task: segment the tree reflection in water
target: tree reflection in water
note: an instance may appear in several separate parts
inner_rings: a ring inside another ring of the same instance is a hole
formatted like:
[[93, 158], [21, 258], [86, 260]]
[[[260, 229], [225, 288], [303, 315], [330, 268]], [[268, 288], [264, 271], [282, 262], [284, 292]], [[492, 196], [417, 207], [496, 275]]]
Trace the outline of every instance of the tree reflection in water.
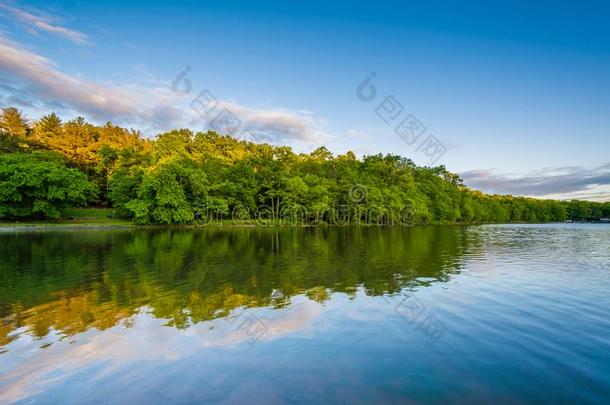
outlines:
[[367, 227], [291, 228], [202, 228], [122, 230], [93, 230], [41, 232], [22, 232], [0, 235], [0, 272], [2, 279], [0, 286], [0, 346], [6, 345], [18, 335], [17, 331], [41, 338], [53, 332], [62, 339], [93, 328], [103, 330], [119, 324], [128, 327], [133, 316], [144, 309], [155, 317], [166, 320], [169, 327], [185, 328], [202, 321], [225, 317], [239, 308], [267, 307], [280, 308], [287, 306], [296, 295], [324, 304], [337, 291], [352, 296], [360, 289], [367, 295], [397, 294], [403, 289], [436, 281], [447, 281], [451, 275], [459, 271], [462, 258], [469, 248], [481, 248], [481, 242], [466, 232], [466, 227], [380, 228]]

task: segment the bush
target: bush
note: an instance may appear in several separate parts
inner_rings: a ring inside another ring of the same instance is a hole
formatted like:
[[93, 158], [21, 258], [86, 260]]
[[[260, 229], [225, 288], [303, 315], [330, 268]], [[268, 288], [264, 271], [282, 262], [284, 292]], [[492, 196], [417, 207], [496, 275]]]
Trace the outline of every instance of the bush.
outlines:
[[70, 168], [57, 155], [47, 152], [35, 152], [33, 153], [22, 153], [0, 154], [0, 218], [36, 217], [41, 218], [58, 218], [63, 210], [68, 207], [84, 205], [95, 199], [98, 193], [96, 186], [89, 182], [85, 174], [76, 169]]

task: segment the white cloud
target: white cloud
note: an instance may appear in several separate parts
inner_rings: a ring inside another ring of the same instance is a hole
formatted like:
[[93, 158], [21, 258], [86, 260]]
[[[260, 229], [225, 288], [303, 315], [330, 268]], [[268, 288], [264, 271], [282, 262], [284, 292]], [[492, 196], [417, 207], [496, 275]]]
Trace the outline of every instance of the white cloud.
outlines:
[[91, 44], [88, 36], [81, 32], [67, 28], [57, 24], [54, 18], [35, 15], [22, 9], [4, 4], [0, 4], [0, 9], [4, 10], [14, 17], [18, 21], [23, 24], [34, 33], [42, 31], [68, 39], [73, 42], [80, 45], [87, 45]]
[[[5, 73], [9, 75], [11, 87], [17, 90], [22, 99], [25, 94], [29, 100], [35, 100], [44, 105], [62, 105], [79, 114], [101, 121], [109, 121], [141, 129], [146, 133], [166, 130], [179, 127], [190, 127], [194, 129], [200, 129], [214, 119], [213, 115], [205, 121], [191, 106], [192, 101], [196, 96], [197, 90], [185, 95], [173, 91], [168, 83], [152, 80], [142, 83], [123, 85], [90, 81], [80, 76], [67, 74], [52, 60], [25, 49], [20, 45], [0, 36], [0, 73]], [[293, 140], [308, 142], [316, 141], [322, 138], [322, 133], [317, 122], [309, 112], [295, 112], [284, 109], [254, 109], [230, 101], [219, 101], [214, 114], [225, 109], [231, 111], [241, 122], [240, 128], [249, 128], [269, 141], [285, 142]]]
[[55, 63], [46, 58], [26, 50], [14, 43], [4, 38], [0, 38], [0, 70], [10, 74], [14, 80], [13, 85], [19, 88], [18, 82], [26, 87], [30, 94], [43, 98], [49, 98], [91, 114], [96, 118], [102, 118], [102, 116], [117, 116], [128, 115], [139, 97], [130, 90], [89, 82], [62, 72]]
[[314, 119], [311, 113], [307, 112], [293, 112], [283, 109], [255, 109], [246, 107], [233, 102], [220, 101], [217, 108], [212, 115], [218, 111], [227, 110], [234, 114], [241, 122], [240, 129], [246, 129], [254, 133], [254, 137], [266, 141], [273, 143], [280, 143], [292, 140], [297, 140], [313, 142], [320, 141], [324, 136], [319, 128], [319, 124]]

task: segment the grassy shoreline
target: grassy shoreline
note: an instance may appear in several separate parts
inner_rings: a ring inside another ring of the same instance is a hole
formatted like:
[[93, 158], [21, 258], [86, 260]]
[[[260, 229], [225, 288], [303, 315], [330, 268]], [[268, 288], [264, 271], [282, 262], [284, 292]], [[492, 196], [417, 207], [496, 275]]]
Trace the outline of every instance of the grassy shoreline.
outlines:
[[453, 226], [490, 225], [523, 224], [537, 225], [550, 224], [557, 224], [560, 222], [542, 223], [508, 222], [506, 223], [437, 223], [406, 225], [348, 224], [344, 225], [328, 224], [285, 224], [277, 223], [259, 224], [248, 222], [234, 222], [230, 220], [225, 222], [218, 222], [187, 224], [154, 224], [144, 225], [136, 224], [129, 220], [119, 219], [109, 219], [105, 220], [85, 219], [76, 220], [70, 219], [60, 219], [58, 220], [48, 220], [17, 222], [12, 222], [0, 221], [0, 232], [15, 230], [22, 230], [75, 229], [109, 229], [116, 228], [125, 229], [129, 228], [138, 229], [153, 229], [158, 228], [163, 229], [182, 228], [180, 229], [212, 227], [245, 228], [292, 227], [305, 228], [328, 227], [381, 227], [385, 228], [400, 227]]
[[76, 228], [85, 227], [90, 227], [94, 228], [101, 227], [137, 227], [138, 225], [129, 220], [113, 219], [102, 220], [96, 219], [83, 219], [79, 220], [65, 219], [60, 219], [56, 220], [43, 220], [21, 221], [0, 221], [0, 229], [5, 228], [68, 228], [72, 227]]
[[[15, 230], [67, 229], [96, 229], [119, 228], [137, 228], [141, 229], [158, 228], [190, 228], [213, 227], [291, 227], [350, 226], [379, 226], [383, 227], [404, 226], [471, 225], [501, 224], [499, 223], [458, 222], [446, 223], [432, 223], [417, 225], [407, 225], [367, 224], [363, 223], [359, 224], [340, 225], [323, 223], [319, 224], [295, 224], [282, 221], [268, 221], [263, 223], [256, 219], [240, 220], [215, 220], [190, 224], [161, 224], [139, 225], [129, 219], [121, 218], [114, 218], [114, 209], [104, 208], [78, 208], [64, 211], [62, 219], [50, 219], [10, 221], [0, 220], [0, 231]], [[526, 224], [526, 222], [508, 222], [507, 224]]]
[[114, 218], [114, 213], [112, 209], [104, 208], [77, 208], [66, 210], [62, 213], [62, 218], [56, 219], [46, 219], [4, 220], [0, 220], [0, 228], [17, 228], [21, 229], [26, 228], [68, 228], [73, 227], [77, 228], [84, 227], [124, 227], [137, 226], [129, 219]]

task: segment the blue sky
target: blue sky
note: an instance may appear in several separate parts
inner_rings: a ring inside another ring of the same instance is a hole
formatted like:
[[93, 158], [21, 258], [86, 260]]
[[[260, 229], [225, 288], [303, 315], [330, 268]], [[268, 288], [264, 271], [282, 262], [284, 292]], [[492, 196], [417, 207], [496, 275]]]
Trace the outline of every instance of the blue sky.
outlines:
[[[293, 146], [298, 151], [308, 151], [322, 144], [339, 154], [351, 149], [358, 154], [394, 153], [410, 157], [418, 164], [429, 164], [431, 159], [417, 146], [432, 134], [446, 151], [434, 161], [462, 174], [467, 184], [491, 192], [563, 198], [610, 199], [610, 26], [610, 6], [600, 2], [469, 2], [331, 2], [204, 2], [106, 1], [0, 1], [0, 105], [16, 105], [34, 119], [53, 109], [65, 118], [80, 115], [97, 122], [110, 120], [141, 129], [149, 136], [170, 128], [184, 126], [197, 130], [210, 128], [213, 116], [196, 114], [190, 103], [205, 89], [218, 101], [218, 109], [229, 109], [241, 121], [241, 128], [254, 128], [259, 138]], [[387, 124], [375, 111], [388, 95], [404, 107], [397, 120], [412, 113], [427, 131], [410, 146], [393, 131], [398, 121]], [[356, 96], [357, 86], [373, 71], [377, 98], [365, 103]], [[186, 94], [171, 90], [172, 81], [188, 66], [191, 90]]]

